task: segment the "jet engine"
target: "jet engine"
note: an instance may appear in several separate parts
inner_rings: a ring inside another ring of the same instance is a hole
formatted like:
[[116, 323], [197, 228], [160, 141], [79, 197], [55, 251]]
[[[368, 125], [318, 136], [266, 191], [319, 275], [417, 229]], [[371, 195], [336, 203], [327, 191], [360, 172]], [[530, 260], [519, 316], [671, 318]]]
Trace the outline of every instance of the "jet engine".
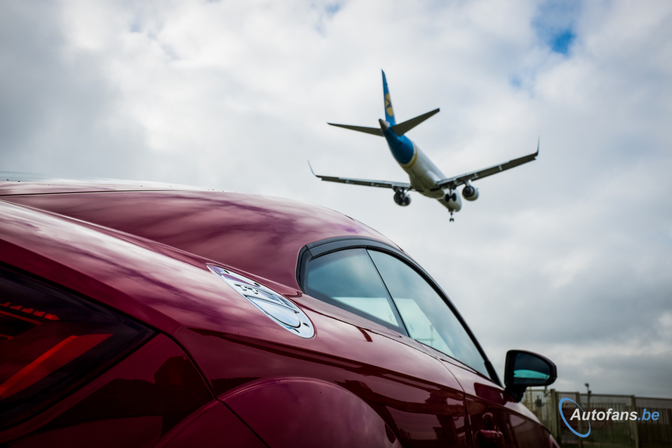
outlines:
[[462, 190], [462, 195], [466, 200], [470, 201], [474, 201], [479, 198], [479, 193], [478, 189], [474, 187], [469, 183], [468, 182]]
[[394, 200], [396, 204], [403, 207], [407, 206], [411, 203], [411, 199], [409, 194], [405, 192], [400, 191], [396, 191], [394, 195]]

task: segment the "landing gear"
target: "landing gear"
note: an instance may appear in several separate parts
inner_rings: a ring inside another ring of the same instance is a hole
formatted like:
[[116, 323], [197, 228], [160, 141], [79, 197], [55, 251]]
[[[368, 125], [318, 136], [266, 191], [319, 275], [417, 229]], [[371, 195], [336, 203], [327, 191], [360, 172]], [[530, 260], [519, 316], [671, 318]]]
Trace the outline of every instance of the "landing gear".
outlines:
[[394, 199], [395, 203], [400, 206], [404, 207], [409, 205], [411, 203], [411, 199], [409, 195], [406, 191], [402, 190], [395, 190]]
[[461, 207], [461, 201], [455, 190], [451, 187], [445, 195], [443, 199], [444, 203], [450, 214], [450, 218], [449, 222], [454, 222], [454, 218], [453, 216], [455, 211], [459, 211]]
[[[457, 196], [454, 190], [450, 189], [448, 193], [447, 192], [444, 199], [447, 204], [451, 201], [455, 201], [454, 202], [457, 200]], [[449, 222], [454, 222], [453, 213], [454, 215], [454, 211], [451, 207], [450, 209], [450, 204], [448, 206], [450, 215], [450, 219]]]

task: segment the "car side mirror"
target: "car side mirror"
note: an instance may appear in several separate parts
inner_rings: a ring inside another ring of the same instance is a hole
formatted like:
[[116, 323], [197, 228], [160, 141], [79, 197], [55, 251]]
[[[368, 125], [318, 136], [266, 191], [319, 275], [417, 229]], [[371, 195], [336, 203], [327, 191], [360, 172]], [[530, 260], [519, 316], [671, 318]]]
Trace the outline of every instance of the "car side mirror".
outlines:
[[530, 352], [518, 350], [511, 350], [507, 352], [505, 367], [505, 390], [517, 401], [521, 400], [527, 387], [536, 386], [546, 386], [552, 384], [557, 377], [557, 369], [555, 364], [548, 359], [540, 355]]

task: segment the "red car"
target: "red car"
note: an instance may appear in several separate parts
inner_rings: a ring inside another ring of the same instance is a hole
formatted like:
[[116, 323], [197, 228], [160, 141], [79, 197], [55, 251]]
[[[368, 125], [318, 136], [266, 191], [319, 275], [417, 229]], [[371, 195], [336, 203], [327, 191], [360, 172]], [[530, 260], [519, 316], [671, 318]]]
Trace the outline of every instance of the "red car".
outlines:
[[167, 186], [76, 182], [17, 182], [9, 179], [0, 184], [0, 445], [16, 447], [68, 446], [255, 447], [557, 447], [549, 433], [519, 401], [526, 387], [551, 384], [557, 371], [551, 361], [526, 351], [508, 352], [504, 387], [473, 334], [438, 284], [397, 245], [361, 223], [326, 208], [255, 195], [181, 189]]

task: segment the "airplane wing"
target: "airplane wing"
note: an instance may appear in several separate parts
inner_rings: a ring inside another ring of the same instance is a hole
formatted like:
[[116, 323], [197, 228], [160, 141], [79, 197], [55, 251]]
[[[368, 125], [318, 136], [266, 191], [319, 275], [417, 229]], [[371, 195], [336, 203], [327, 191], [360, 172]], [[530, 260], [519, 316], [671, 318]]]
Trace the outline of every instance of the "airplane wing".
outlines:
[[536, 153], [534, 153], [497, 165], [484, 169], [441, 180], [437, 185], [440, 187], [449, 187], [453, 189], [460, 185], [465, 184], [469, 181], [477, 180], [518, 166], [529, 162], [535, 160], [539, 153], [539, 144]]
[[379, 180], [356, 179], [319, 175], [315, 174], [309, 162], [309, 166], [313, 175], [325, 181], [365, 186], [395, 189], [412, 190], [411, 184], [406, 182], [399, 182]]

